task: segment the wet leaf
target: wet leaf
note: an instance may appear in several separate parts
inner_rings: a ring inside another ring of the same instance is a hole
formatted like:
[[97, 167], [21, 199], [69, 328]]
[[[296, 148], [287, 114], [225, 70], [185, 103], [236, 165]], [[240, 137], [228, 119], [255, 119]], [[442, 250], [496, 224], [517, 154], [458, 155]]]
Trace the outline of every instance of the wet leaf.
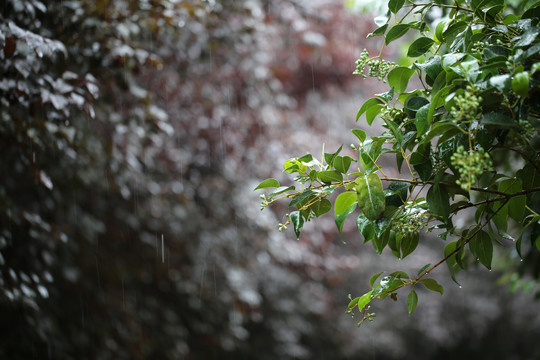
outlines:
[[410, 317], [415, 310], [417, 306], [418, 302], [418, 296], [415, 290], [414, 289], [408, 294], [407, 299], [407, 303], [408, 313]]
[[358, 205], [362, 211], [369, 220], [375, 220], [384, 212], [385, 206], [385, 198], [381, 180], [375, 172], [371, 174], [362, 176], [355, 180], [356, 185], [355, 188], [357, 195]]

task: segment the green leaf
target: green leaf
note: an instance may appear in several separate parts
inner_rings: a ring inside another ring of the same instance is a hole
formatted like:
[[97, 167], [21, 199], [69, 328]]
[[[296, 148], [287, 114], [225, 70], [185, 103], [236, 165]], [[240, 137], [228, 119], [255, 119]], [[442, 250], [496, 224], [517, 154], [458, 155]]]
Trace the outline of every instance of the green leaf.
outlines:
[[365, 173], [366, 172], [371, 171], [374, 167], [377, 160], [382, 152], [382, 147], [384, 143], [384, 139], [369, 139], [363, 144], [363, 148], [359, 149], [359, 158], [360, 164]]
[[522, 97], [526, 97], [528, 95], [529, 89], [529, 76], [528, 72], [523, 72], [516, 74], [513, 78], [511, 83], [512, 87], [512, 88], [516, 94]]
[[386, 35], [385, 44], [387, 45], [391, 42], [401, 37], [406, 34], [409, 29], [411, 28], [411, 24], [399, 24], [397, 25], [396, 25], [391, 28], [390, 29]]
[[356, 117], [356, 121], [358, 121], [358, 120], [362, 114], [363, 114], [371, 107], [375, 105], [379, 105], [383, 104], [383, 101], [381, 99], [377, 98], [371, 98], [364, 102], [363, 104], [359, 110]]
[[308, 198], [314, 197], [315, 196], [313, 190], [309, 189], [307, 190], [306, 190], [300, 194], [294, 197], [294, 199], [290, 202], [288, 206], [291, 207], [295, 206], [299, 209], [304, 205], [307, 203]]
[[397, 13], [403, 6], [405, 2], [405, 0], [389, 0], [388, 7], [388, 8], [392, 13], [397, 14]]
[[406, 114], [409, 118], [414, 119], [418, 110], [425, 105], [429, 104], [429, 100], [424, 97], [418, 96], [409, 96], [405, 102], [404, 106], [404, 110]]
[[478, 10], [476, 9], [484, 8], [489, 6], [498, 5], [503, 5], [505, 1], [501, 0], [472, 0], [471, 2], [471, 6], [473, 10]]
[[438, 183], [435, 183], [428, 191], [426, 198], [428, 205], [430, 213], [438, 217], [441, 221], [446, 222], [448, 218], [450, 213], [450, 209], [449, 198], [448, 192], [445, 186]]
[[402, 142], [403, 138], [403, 134], [399, 127], [395, 122], [391, 120], [386, 117], [383, 117], [384, 122], [387, 123], [385, 127], [391, 130], [393, 136], [398, 144]]
[[394, 93], [394, 88], [391, 88], [390, 90], [384, 93], [374, 94], [378, 97], [387, 102], [391, 101], [393, 99], [395, 92]]
[[496, 213], [492, 218], [493, 222], [500, 231], [507, 232], [508, 228], [508, 203], [505, 204], [503, 201], [498, 201], [493, 204], [493, 211], [496, 211]]
[[[459, 255], [459, 251], [457, 251], [458, 246], [458, 242], [454, 241], [447, 244], [444, 249], [444, 254], [445, 258], [448, 257], [446, 261], [451, 277], [455, 283], [459, 285], [455, 276], [458, 268], [458, 264], [457, 257]], [[454, 254], [452, 253], [457, 252]]]
[[443, 286], [438, 283], [435, 279], [429, 278], [424, 278], [418, 281], [428, 289], [432, 291], [438, 292], [442, 295], [444, 292]]
[[407, 299], [407, 306], [409, 315], [410, 317], [416, 308], [418, 303], [418, 296], [415, 290], [414, 289], [408, 294]]
[[256, 190], [264, 188], [276, 188], [280, 186], [279, 181], [275, 179], [271, 178], [270, 178], [261, 182], [254, 190]]
[[490, 235], [486, 232], [480, 229], [473, 237], [469, 243], [469, 247], [472, 254], [479, 259], [479, 260], [486, 268], [491, 269], [491, 265], [493, 254], [493, 246], [492, 241]]
[[420, 233], [416, 232], [412, 234], [409, 234], [403, 237], [400, 244], [401, 254], [401, 258], [403, 259], [404, 258], [413, 252], [417, 247], [419, 243], [419, 234]]
[[358, 215], [356, 223], [358, 229], [364, 238], [364, 242], [367, 242], [372, 240], [376, 238], [377, 237], [373, 223], [371, 220], [367, 219], [363, 213], [362, 213]]
[[281, 194], [287, 191], [294, 190], [295, 190], [295, 186], [283, 186], [276, 189], [276, 190], [267, 196], [267, 200], [271, 200], [274, 196]]
[[431, 266], [431, 264], [429, 263], [425, 265], [418, 271], [417, 276], [419, 276]]
[[289, 217], [294, 228], [297, 238], [299, 238], [300, 234], [300, 230], [304, 224], [304, 220], [299, 211], [294, 211], [289, 214]]
[[422, 37], [417, 39], [409, 46], [409, 47], [407, 55], [409, 57], [418, 57], [422, 55], [428, 51], [435, 42], [433, 39], [426, 37]]
[[[525, 195], [518, 196], [513, 196], [508, 202], [508, 212], [509, 216], [519, 223], [522, 222], [526, 206], [527, 199]], [[508, 179], [500, 182], [498, 187], [499, 191], [504, 192], [508, 194], [514, 194], [522, 191], [521, 182], [517, 179]]]
[[483, 125], [506, 129], [513, 129], [520, 130], [519, 124], [515, 122], [513, 118], [503, 113], [499, 112], [492, 112], [484, 115], [480, 122]]
[[387, 27], [388, 29], [388, 24], [385, 24], [381, 26], [374, 31], [373, 32], [371, 35], [374, 36], [381, 36], [385, 34]]
[[431, 86], [435, 79], [440, 75], [443, 70], [441, 63], [441, 57], [438, 55], [435, 56], [430, 58], [427, 62], [423, 63], [415, 63], [414, 66], [420, 70], [426, 72], [426, 79]]
[[372, 298], [373, 289], [367, 293], [361, 296], [358, 301], [357, 306], [358, 304], [358, 310], [361, 311], [369, 304]]
[[510, 86], [511, 78], [509, 74], [505, 74], [501, 75], [494, 76], [489, 80], [489, 84], [494, 87], [499, 91], [503, 92], [507, 92], [510, 88]]
[[514, 45], [517, 47], [522, 47], [527, 46], [533, 43], [533, 41], [537, 38], [540, 33], [540, 27], [536, 26], [535, 27], [531, 27], [526, 30], [521, 36], [519, 41]]
[[342, 192], [344, 193], [339, 194], [335, 201], [334, 206], [334, 212], [336, 216], [345, 212], [353, 205], [357, 203], [357, 197], [355, 192]]
[[447, 24], [447, 22], [445, 21], [440, 21], [437, 25], [436, 27], [435, 36], [439, 43], [442, 43], [444, 40], [443, 35], [443, 31]]
[[375, 105], [367, 109], [366, 114], [366, 121], [368, 125], [371, 125], [375, 118], [380, 112], [383, 107], [382, 105]]
[[400, 207], [406, 201], [407, 197], [408, 191], [410, 184], [406, 182], [396, 181], [392, 181], [387, 189], [384, 190], [385, 196], [386, 196], [385, 203], [387, 207], [390, 206]]
[[362, 211], [369, 220], [375, 220], [384, 212], [385, 206], [385, 198], [381, 180], [375, 172], [371, 174], [362, 176], [355, 180], [356, 185], [355, 188], [357, 195], [357, 199], [358, 205]]
[[335, 153], [326, 153], [324, 154], [324, 158], [326, 162], [328, 165], [332, 165], [335, 157], [338, 156], [341, 151], [343, 147], [343, 145], [341, 145]]
[[322, 182], [326, 183], [339, 182], [343, 182], [343, 175], [339, 172], [335, 170], [324, 170], [326, 171], [321, 171], [318, 173], [318, 177]]
[[366, 132], [360, 129], [353, 129], [352, 132], [360, 141], [360, 143], [362, 143], [364, 142], [366, 138]]
[[355, 160], [348, 156], [336, 156], [333, 162], [333, 167], [338, 171], [345, 174], [348, 170], [350, 166], [352, 161], [354, 161]]
[[316, 202], [309, 207], [314, 213], [317, 217], [318, 217], [330, 211], [330, 210], [332, 206], [331, 202], [327, 199], [320, 199], [322, 200]]
[[373, 287], [375, 282], [378, 278], [383, 272], [378, 272], [380, 273], [377, 273], [371, 276], [369, 283], [370, 281], [370, 287]]
[[431, 160], [431, 148], [430, 143], [424, 143], [419, 145], [417, 151], [411, 155], [411, 163], [418, 174], [423, 181], [427, 181], [431, 178], [433, 170], [433, 166]]
[[446, 43], [451, 44], [453, 43], [457, 35], [465, 30], [468, 24], [466, 21], [457, 21], [459, 22], [451, 23], [443, 33], [443, 37]]
[[431, 106], [430, 104], [427, 104], [423, 106], [416, 112], [415, 123], [417, 130], [417, 137], [420, 137], [426, 133], [430, 126], [430, 122], [428, 118], [429, 111]]
[[342, 231], [343, 225], [347, 217], [355, 210], [357, 205], [355, 201], [349, 208], [338, 214], [336, 214], [335, 218], [335, 222], [339, 232], [340, 236], [342, 236]]
[[407, 86], [410, 79], [414, 73], [414, 69], [406, 67], [396, 67], [389, 72], [387, 78], [389, 86], [393, 88], [396, 93], [400, 94], [406, 91]]
[[403, 271], [396, 271], [389, 274], [389, 276], [401, 279], [410, 279], [409, 275]]

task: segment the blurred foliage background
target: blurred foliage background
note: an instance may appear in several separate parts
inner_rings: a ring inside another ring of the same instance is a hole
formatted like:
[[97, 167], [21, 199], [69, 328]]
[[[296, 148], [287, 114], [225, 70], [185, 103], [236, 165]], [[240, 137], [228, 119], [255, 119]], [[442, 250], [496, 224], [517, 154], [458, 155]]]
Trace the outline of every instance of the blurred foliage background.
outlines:
[[[476, 358], [534, 359], [540, 356], [535, 341], [540, 333], [540, 307], [530, 294], [510, 293], [507, 286], [493, 286], [498, 274], [478, 270], [468, 274], [461, 289], [449, 284], [444, 297], [428, 294], [411, 320], [406, 315], [402, 299], [397, 299], [395, 315], [382, 317], [360, 330], [346, 313], [347, 293], [367, 288], [367, 273], [392, 270], [392, 257], [374, 257], [371, 249], [362, 247], [350, 227], [348, 244], [341, 243], [331, 217], [310, 229], [296, 242], [293, 235], [276, 232], [279, 219], [270, 212], [260, 213], [258, 197], [251, 190], [262, 179], [274, 174], [283, 160], [306, 150], [318, 153], [317, 142], [333, 149], [346, 142], [359, 103], [377, 89], [377, 84], [350, 76], [359, 51], [367, 46], [365, 36], [376, 27], [370, 18], [351, 13], [336, 1], [270, 0], [203, 1], [199, 0], [87, 0], [71, 1], [5, 0], [0, 7], [0, 175], [0, 359], [349, 359]], [[419, 256], [430, 257], [440, 251], [440, 243], [426, 241]]]

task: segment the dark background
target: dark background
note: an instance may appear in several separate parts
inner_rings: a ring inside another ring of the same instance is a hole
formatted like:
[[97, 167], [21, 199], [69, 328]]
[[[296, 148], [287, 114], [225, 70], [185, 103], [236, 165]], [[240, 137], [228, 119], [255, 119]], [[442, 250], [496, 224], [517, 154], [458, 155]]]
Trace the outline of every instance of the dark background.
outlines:
[[[433, 274], [446, 288], [444, 296], [419, 290], [420, 304], [410, 319], [402, 296], [375, 304], [376, 320], [357, 329], [356, 320], [345, 313], [349, 293], [356, 297], [367, 291], [370, 274], [403, 268], [415, 271], [426, 263], [439, 261], [444, 241], [431, 237], [422, 238], [422, 247], [406, 261], [397, 261], [390, 255], [376, 256], [369, 243], [364, 245], [351, 220], [347, 223], [342, 244], [330, 214], [307, 227], [298, 242], [291, 230], [281, 233], [276, 230], [286, 210], [281, 204], [261, 212], [259, 193], [251, 190], [266, 177], [280, 177], [283, 161], [309, 152], [315, 155], [351, 142], [356, 112], [364, 100], [385, 86], [353, 76], [354, 61], [364, 47], [375, 53], [380, 42], [365, 37], [375, 27], [370, 17], [348, 12], [339, 1], [264, 0], [206, 1], [123, 0], [67, 1], [7, 0], [0, 5], [0, 279], [0, 358], [5, 359], [510, 359], [539, 359], [540, 351], [536, 343], [540, 332], [540, 306], [526, 290], [534, 283], [513, 283], [518, 290], [512, 294], [508, 285], [495, 285], [501, 273], [473, 268], [458, 277], [462, 288], [451, 282], [444, 268]], [[385, 55], [394, 58], [400, 49], [390, 48]]]

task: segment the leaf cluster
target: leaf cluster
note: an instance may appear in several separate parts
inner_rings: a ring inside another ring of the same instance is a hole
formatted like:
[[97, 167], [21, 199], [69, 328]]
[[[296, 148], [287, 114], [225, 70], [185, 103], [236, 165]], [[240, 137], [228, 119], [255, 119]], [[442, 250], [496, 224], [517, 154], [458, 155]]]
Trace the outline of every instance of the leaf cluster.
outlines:
[[[333, 205], [336, 225], [341, 235], [344, 220], [358, 208], [357, 227], [366, 242], [371, 242], [378, 255], [387, 247], [400, 259], [416, 251], [420, 238], [420, 230], [437, 231], [446, 244], [440, 261], [436, 265], [424, 267], [414, 278], [400, 271], [388, 275], [376, 286], [372, 277], [371, 291], [352, 300], [347, 310], [358, 308], [364, 320], [373, 317], [367, 311], [371, 299], [395, 296], [397, 289], [419, 283], [442, 294], [442, 287], [433, 279], [425, 276], [445, 262], [455, 282], [457, 272], [478, 263], [491, 270], [496, 248], [524, 259], [537, 279], [540, 274], [534, 269], [540, 258], [540, 70], [540, 4], [528, 1], [519, 9], [510, 8], [501, 0], [418, 1], [389, 0], [386, 21], [369, 36], [384, 37], [384, 47], [408, 34], [414, 36], [407, 49], [407, 56], [414, 62], [409, 66], [397, 66], [388, 72], [385, 79], [389, 87], [387, 92], [375, 95], [363, 103], [356, 116], [357, 122], [363, 117], [368, 125], [378, 120], [385, 129], [381, 134], [369, 137], [362, 129], [353, 130], [358, 145], [352, 145], [357, 157], [341, 156], [341, 148], [334, 154], [325, 153], [323, 163], [308, 155], [285, 162], [285, 172], [298, 175], [293, 180], [303, 185], [300, 191], [293, 185], [280, 187], [269, 196], [275, 200], [289, 198], [289, 208], [297, 208], [288, 215], [298, 237], [306, 221], [330, 211], [329, 195], [338, 189], [344, 190], [335, 198]], [[396, 169], [404, 176], [397, 178], [388, 177], [378, 162], [382, 154], [394, 156]], [[465, 227], [453, 224], [466, 211], [474, 211], [474, 216]], [[414, 311], [419, 298], [413, 288], [407, 299], [409, 314]], [[438, 8], [444, 17], [433, 22], [433, 10]], [[410, 80], [417, 77], [421, 87], [411, 89]], [[259, 187], [280, 185], [266, 180]], [[359, 165], [357, 170], [348, 171], [354, 161]]]

